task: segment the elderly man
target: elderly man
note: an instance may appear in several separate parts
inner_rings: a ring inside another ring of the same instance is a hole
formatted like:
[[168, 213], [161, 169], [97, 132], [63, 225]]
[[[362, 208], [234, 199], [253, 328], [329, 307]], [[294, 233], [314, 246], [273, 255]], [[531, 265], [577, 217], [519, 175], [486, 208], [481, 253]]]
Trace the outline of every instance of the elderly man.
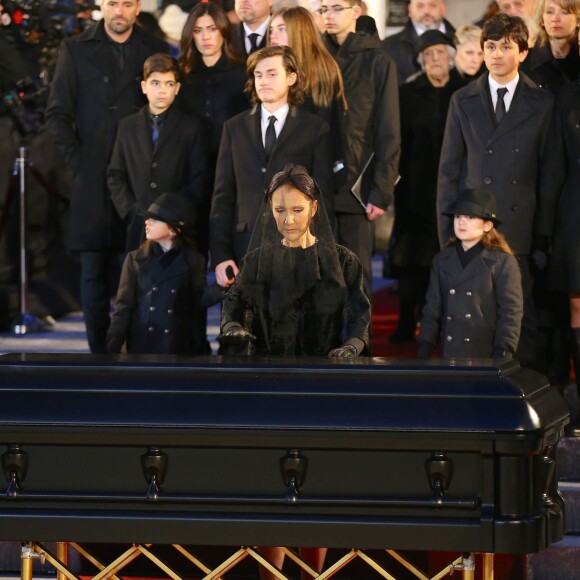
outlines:
[[419, 47], [419, 37], [427, 30], [439, 30], [452, 39], [455, 31], [454, 27], [444, 18], [446, 7], [444, 0], [410, 0], [408, 7], [409, 21], [405, 27], [400, 32], [385, 39], [382, 44], [383, 49], [388, 52], [395, 61], [397, 66], [399, 85], [403, 84], [408, 78], [421, 70], [420, 64], [415, 60]]
[[267, 45], [266, 38], [272, 5], [272, 0], [235, 0], [235, 12], [242, 22], [232, 27], [232, 37], [233, 43], [239, 55], [245, 59], [253, 52]]

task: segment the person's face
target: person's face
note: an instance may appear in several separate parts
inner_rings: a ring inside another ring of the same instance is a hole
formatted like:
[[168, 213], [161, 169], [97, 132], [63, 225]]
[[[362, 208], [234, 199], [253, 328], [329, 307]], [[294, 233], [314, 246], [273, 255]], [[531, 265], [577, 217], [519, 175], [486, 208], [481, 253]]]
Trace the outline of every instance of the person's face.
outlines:
[[576, 16], [567, 9], [561, 6], [559, 2], [550, 0], [545, 4], [542, 19], [543, 25], [549, 38], [560, 39], [565, 39], [575, 35], [576, 32], [577, 20]]
[[175, 233], [171, 227], [166, 223], [149, 217], [145, 222], [145, 229], [146, 239], [157, 242], [164, 247], [172, 246], [175, 235]]
[[493, 223], [489, 221], [486, 221], [481, 218], [477, 217], [462, 215], [454, 215], [454, 232], [457, 239], [461, 241], [464, 248], [467, 249], [477, 244], [483, 237], [485, 233], [490, 231], [493, 227]]
[[141, 87], [149, 102], [149, 108], [152, 114], [157, 115], [161, 114], [170, 107], [179, 91], [181, 85], [176, 81], [175, 74], [171, 72], [155, 72], [150, 74], [148, 78], [141, 82]]
[[533, 17], [536, 0], [497, 0], [501, 12], [508, 14], [510, 16], [521, 16], [526, 15]]
[[321, 10], [326, 30], [329, 34], [337, 36], [340, 39], [344, 38], [351, 32], [355, 32], [356, 28], [356, 21], [360, 15], [360, 7], [356, 5], [351, 5], [345, 0], [323, 0], [320, 9]]
[[279, 232], [284, 238], [286, 247], [300, 247], [305, 248], [311, 246], [315, 239], [310, 231], [310, 224], [318, 208], [318, 202], [313, 200], [291, 185], [284, 185], [273, 193], [271, 201], [272, 212]]
[[408, 6], [408, 12], [410, 20], [415, 24], [420, 25], [428, 29], [433, 29], [438, 28], [444, 17], [445, 13], [445, 4], [440, 0], [411, 0]]
[[288, 36], [285, 23], [282, 16], [278, 15], [271, 20], [269, 31], [270, 37], [270, 45], [275, 46], [289, 46], [288, 40]]
[[443, 44], [436, 45], [433, 45], [425, 49], [422, 54], [425, 72], [429, 80], [441, 82], [442, 81], [449, 78], [449, 73], [451, 61], [451, 58], [448, 45]]
[[193, 31], [193, 38], [196, 49], [203, 57], [211, 59], [220, 57], [222, 53], [223, 42], [223, 36], [210, 15], [204, 14], [197, 19]]
[[272, 5], [272, 0], [235, 0], [235, 11], [241, 20], [250, 27], [258, 27], [266, 21], [270, 13]]
[[483, 52], [479, 43], [470, 41], [468, 41], [458, 45], [455, 57], [455, 63], [458, 70], [463, 73], [473, 76], [480, 70], [484, 59]]
[[490, 40], [486, 40], [483, 48], [485, 64], [492, 78], [500, 84], [504, 85], [516, 76], [519, 65], [526, 57], [528, 51], [521, 51], [515, 41], [504, 37], [498, 41]]
[[140, 12], [141, 0], [103, 0], [101, 7], [103, 14], [104, 25], [107, 32], [113, 39], [130, 34]]
[[287, 103], [289, 88], [294, 85], [297, 79], [296, 73], [288, 73], [284, 67], [282, 56], [278, 55], [277, 56], [269, 57], [259, 61], [254, 70], [254, 80], [256, 92], [261, 102], [265, 104], [267, 109], [272, 112], [276, 110]]

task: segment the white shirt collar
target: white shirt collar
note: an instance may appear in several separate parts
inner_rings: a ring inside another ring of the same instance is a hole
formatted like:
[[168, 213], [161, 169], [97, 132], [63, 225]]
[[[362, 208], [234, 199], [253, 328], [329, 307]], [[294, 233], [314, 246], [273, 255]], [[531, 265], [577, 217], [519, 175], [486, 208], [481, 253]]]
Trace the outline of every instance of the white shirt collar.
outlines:
[[[420, 36], [429, 29], [419, 24], [412, 23], [413, 26], [418, 36]], [[447, 33], [444, 21], [442, 20], [439, 25], [437, 29], [441, 32], [445, 34]]]
[[262, 136], [265, 140], [265, 132], [267, 127], [269, 123], [269, 117], [273, 115], [277, 118], [274, 127], [276, 132], [276, 136], [278, 137], [284, 125], [289, 112], [289, 106], [290, 105], [286, 104], [281, 107], [275, 111], [269, 112], [263, 105], [260, 107], [261, 111], [261, 118]]
[[258, 45], [266, 34], [270, 23], [269, 17], [266, 21], [255, 30], [251, 30], [245, 23], [243, 23], [245, 43], [246, 43], [246, 49], [249, 53], [251, 46], [250, 39], [248, 38], [249, 34], [255, 33], [259, 35], [258, 36], [256, 43]]
[[514, 96], [516, 88], [520, 77], [518, 72], [515, 77], [509, 82], [505, 85], [501, 85], [496, 81], [495, 81], [490, 74], [488, 78], [489, 83], [491, 96], [493, 105], [495, 110], [497, 102], [497, 88], [506, 88], [508, 91], [504, 97], [504, 102], [506, 107], [506, 111], [509, 111], [510, 106]]

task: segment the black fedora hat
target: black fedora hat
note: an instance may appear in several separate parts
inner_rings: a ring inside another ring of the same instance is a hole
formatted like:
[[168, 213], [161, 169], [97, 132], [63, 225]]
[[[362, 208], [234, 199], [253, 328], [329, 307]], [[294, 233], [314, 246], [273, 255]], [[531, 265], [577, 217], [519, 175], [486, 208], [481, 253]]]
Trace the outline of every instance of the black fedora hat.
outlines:
[[456, 215], [465, 215], [475, 217], [479, 217], [487, 221], [491, 221], [495, 226], [501, 225], [501, 221], [497, 218], [496, 211], [496, 202], [495, 197], [491, 192], [481, 189], [469, 189], [461, 192], [452, 208], [447, 212], [442, 214], [453, 218]]
[[194, 226], [196, 214], [195, 209], [192, 203], [187, 199], [180, 195], [168, 193], [164, 193], [159, 196], [141, 215], [146, 219], [150, 218], [162, 221], [172, 226], [181, 228]]
[[449, 36], [438, 30], [428, 30], [419, 36], [417, 48], [417, 56], [430, 46], [443, 44], [450, 46], [455, 49], [453, 41]]

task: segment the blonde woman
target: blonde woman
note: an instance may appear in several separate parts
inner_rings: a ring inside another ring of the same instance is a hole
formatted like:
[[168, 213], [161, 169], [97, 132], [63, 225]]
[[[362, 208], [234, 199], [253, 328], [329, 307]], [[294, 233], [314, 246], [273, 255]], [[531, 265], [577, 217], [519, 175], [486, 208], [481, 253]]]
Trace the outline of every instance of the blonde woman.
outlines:
[[457, 70], [465, 80], [470, 80], [480, 75], [482, 71], [483, 63], [483, 51], [481, 45], [481, 37], [482, 29], [478, 26], [472, 24], [465, 25], [457, 29], [454, 36], [454, 44], [456, 49], [455, 62], [455, 66]]

